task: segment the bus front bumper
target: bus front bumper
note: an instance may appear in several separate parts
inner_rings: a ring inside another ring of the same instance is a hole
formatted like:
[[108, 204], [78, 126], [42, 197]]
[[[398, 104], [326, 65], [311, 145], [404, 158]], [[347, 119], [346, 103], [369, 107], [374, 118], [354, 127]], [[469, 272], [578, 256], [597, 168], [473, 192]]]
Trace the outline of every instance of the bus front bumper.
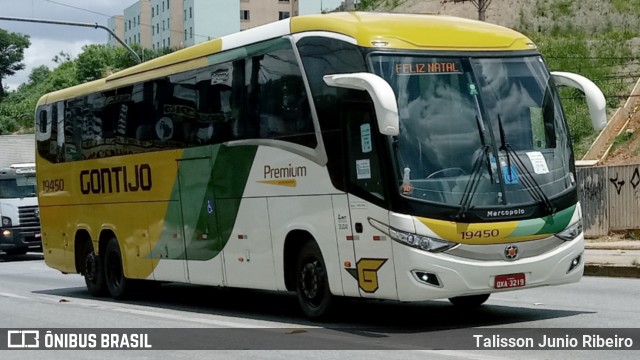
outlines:
[[498, 292], [578, 282], [582, 278], [584, 267], [584, 237], [581, 235], [575, 239], [566, 242], [551, 251], [537, 256], [509, 261], [482, 261], [463, 258], [441, 253], [430, 253], [394, 242], [393, 247], [397, 278], [397, 287], [399, 299], [403, 301], [419, 301]]

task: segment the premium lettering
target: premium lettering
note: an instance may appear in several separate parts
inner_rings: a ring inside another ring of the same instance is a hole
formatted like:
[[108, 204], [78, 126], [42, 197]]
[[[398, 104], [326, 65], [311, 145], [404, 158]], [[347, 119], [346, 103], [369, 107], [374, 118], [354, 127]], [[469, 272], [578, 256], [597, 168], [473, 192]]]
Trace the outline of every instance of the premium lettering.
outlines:
[[80, 173], [80, 177], [81, 191], [83, 195], [127, 192], [150, 191], [152, 187], [152, 176], [150, 164], [141, 164], [131, 167], [121, 166], [117, 167], [83, 170]]
[[307, 177], [307, 170], [305, 166], [294, 167], [289, 163], [288, 167], [274, 168], [268, 165], [264, 165], [264, 179], [280, 179], [284, 178]]

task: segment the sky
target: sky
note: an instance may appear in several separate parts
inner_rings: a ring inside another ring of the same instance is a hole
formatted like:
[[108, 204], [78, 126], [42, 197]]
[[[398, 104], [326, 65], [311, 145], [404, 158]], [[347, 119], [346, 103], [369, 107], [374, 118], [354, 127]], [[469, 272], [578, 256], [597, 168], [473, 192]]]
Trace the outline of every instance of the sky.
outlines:
[[[0, 28], [10, 32], [22, 33], [30, 37], [31, 46], [25, 50], [24, 64], [26, 68], [15, 75], [3, 80], [3, 84], [8, 85], [10, 89], [14, 89], [22, 83], [26, 82], [32, 68], [42, 65], [54, 68], [56, 64], [51, 59], [61, 51], [71, 54], [73, 58], [80, 53], [83, 46], [92, 43], [106, 43], [109, 34], [104, 30], [100, 29], [0, 20]], [[0, 16], [9, 17], [30, 18], [88, 23], [106, 26], [109, 17], [122, 14], [124, 9], [137, 1], [135, 0], [0, 0]]]
[[[0, 20], [0, 28], [10, 32], [22, 33], [30, 37], [31, 45], [25, 52], [24, 62], [26, 66], [25, 70], [18, 72], [14, 76], [3, 79], [3, 84], [13, 90], [26, 81], [33, 68], [41, 65], [45, 65], [52, 69], [57, 65], [51, 60], [61, 51], [68, 53], [74, 58], [81, 52], [84, 45], [95, 43], [106, 43], [108, 34], [105, 30], [101, 29]], [[107, 26], [107, 21], [111, 16], [123, 14], [124, 9], [135, 3], [138, 0], [0, 0], [0, 16], [89, 23]], [[340, 3], [340, 0], [313, 0], [327, 8]]]

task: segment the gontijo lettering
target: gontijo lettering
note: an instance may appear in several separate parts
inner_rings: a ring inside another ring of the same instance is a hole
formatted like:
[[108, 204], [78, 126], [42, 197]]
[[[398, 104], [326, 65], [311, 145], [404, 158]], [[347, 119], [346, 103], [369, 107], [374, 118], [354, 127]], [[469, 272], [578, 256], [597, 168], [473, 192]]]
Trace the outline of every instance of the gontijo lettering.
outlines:
[[83, 195], [94, 194], [115, 193], [126, 192], [150, 191], [152, 187], [152, 172], [149, 164], [140, 164], [132, 167], [122, 166], [106, 168], [83, 170], [80, 173], [80, 177], [81, 191]]

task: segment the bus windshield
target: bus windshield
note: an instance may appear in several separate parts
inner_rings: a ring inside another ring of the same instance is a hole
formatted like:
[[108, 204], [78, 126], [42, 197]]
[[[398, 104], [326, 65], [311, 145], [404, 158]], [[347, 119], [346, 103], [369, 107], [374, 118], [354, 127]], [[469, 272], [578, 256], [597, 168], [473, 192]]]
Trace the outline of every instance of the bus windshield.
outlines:
[[402, 194], [412, 199], [461, 207], [466, 200], [472, 207], [523, 206], [547, 201], [573, 187], [575, 182], [571, 170], [572, 155], [567, 130], [558, 98], [542, 59], [538, 56], [470, 58], [462, 57], [407, 56], [376, 54], [370, 58], [373, 71], [387, 80], [397, 95], [400, 120], [400, 130], [391, 147]]

